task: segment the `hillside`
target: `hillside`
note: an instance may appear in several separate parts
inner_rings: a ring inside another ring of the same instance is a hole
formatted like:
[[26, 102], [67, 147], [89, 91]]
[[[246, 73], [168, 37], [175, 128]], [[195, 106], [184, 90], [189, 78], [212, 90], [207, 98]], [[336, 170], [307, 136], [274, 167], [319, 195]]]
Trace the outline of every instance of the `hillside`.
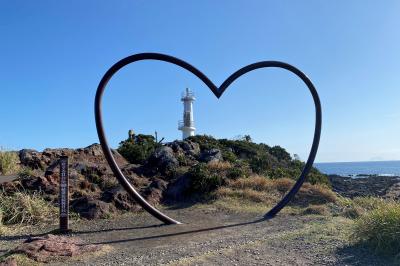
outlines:
[[[328, 177], [313, 168], [308, 179], [294, 199], [272, 223], [266, 220], [254, 223], [250, 220], [262, 217], [293, 185], [305, 163], [294, 159], [281, 147], [255, 143], [248, 136], [239, 140], [216, 139], [209, 136], [195, 136], [183, 141], [176, 141], [160, 144], [150, 135], [136, 135], [131, 138], [121, 142], [117, 150], [113, 150], [114, 157], [123, 172], [131, 182], [148, 201], [164, 211], [193, 225], [187, 233], [181, 233], [179, 228], [167, 229], [178, 236], [183, 235], [183, 241], [191, 241], [191, 235], [196, 234], [197, 238], [188, 246], [178, 244], [180, 251], [168, 246], [162, 239], [180, 241], [180, 237], [168, 234], [164, 236], [154, 219], [141, 211], [141, 207], [127, 195], [116, 180], [103, 155], [100, 145], [94, 144], [82, 149], [47, 149], [41, 152], [26, 149], [6, 156], [13, 158], [14, 166], [3, 164], [1, 169], [18, 169], [18, 176], [15, 180], [1, 183], [0, 204], [1, 216], [0, 233], [5, 236], [0, 242], [0, 248], [11, 253], [5, 253], [3, 257], [13, 256], [13, 249], [26, 231], [41, 236], [57, 227], [59, 179], [58, 171], [46, 176], [46, 170], [61, 155], [69, 155], [71, 219], [73, 231], [91, 243], [110, 244], [123, 248], [124, 252], [112, 251], [89, 260], [116, 262], [131, 254], [130, 260], [154, 262], [165, 259], [162, 255], [154, 254], [147, 260], [148, 249], [133, 251], [129, 241], [138, 241], [146, 247], [159, 244], [162, 251], [170, 257], [165, 258], [173, 265], [186, 265], [186, 261], [201, 262], [211, 254], [212, 262], [221, 261], [212, 251], [217, 245], [231, 262], [238, 256], [231, 255], [232, 249], [245, 256], [248, 244], [255, 248], [252, 253], [262, 249], [257, 243], [275, 243], [272, 248], [281, 253], [288, 244], [287, 239], [293, 239], [291, 246], [297, 255], [281, 260], [270, 249], [262, 248], [265, 254], [258, 257], [285, 265], [291, 265], [295, 260], [299, 263], [320, 263], [326, 259], [342, 263], [375, 260], [377, 265], [388, 265], [387, 257], [400, 254], [397, 233], [400, 216], [400, 206], [396, 192], [397, 180], [382, 179], [385, 183], [375, 184], [372, 179], [355, 181], [340, 177]], [[272, 227], [264, 232], [276, 229], [286, 233], [271, 236], [255, 235], [250, 242], [232, 228], [230, 221], [235, 221], [247, 228], [249, 238], [255, 229]], [[317, 254], [308, 256], [300, 255], [304, 250], [302, 243], [304, 239]], [[141, 238], [133, 239], [138, 230], [130, 224], [138, 219]], [[239, 246], [230, 246], [224, 232], [228, 232]], [[361, 256], [349, 260], [344, 257], [354, 251]], [[208, 245], [213, 234], [219, 242]], [[378, 255], [368, 254], [370, 245]], [[196, 248], [199, 244], [203, 247], [204, 254]], [[326, 257], [321, 258], [318, 254], [322, 249]], [[371, 196], [385, 196], [386, 200]], [[131, 239], [121, 240], [125, 234]], [[153, 234], [162, 234], [159, 240]], [[73, 266], [76, 261], [68, 261]], [[216, 232], [209, 236], [209, 231]], [[380, 232], [388, 232], [384, 236]]]

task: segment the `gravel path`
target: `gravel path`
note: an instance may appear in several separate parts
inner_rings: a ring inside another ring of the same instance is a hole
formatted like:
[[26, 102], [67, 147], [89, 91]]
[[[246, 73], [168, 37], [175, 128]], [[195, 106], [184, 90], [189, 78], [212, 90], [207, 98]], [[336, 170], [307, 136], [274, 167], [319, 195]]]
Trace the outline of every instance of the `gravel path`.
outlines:
[[[374, 256], [365, 248], [348, 246], [347, 241], [338, 236], [343, 229], [341, 220], [333, 222], [332, 218], [317, 216], [302, 216], [280, 215], [271, 220], [263, 220], [259, 217], [249, 214], [236, 214], [220, 212], [211, 207], [203, 208], [192, 207], [190, 208], [166, 211], [172, 216], [181, 219], [186, 224], [166, 226], [160, 225], [158, 221], [145, 214], [136, 215], [130, 214], [112, 220], [90, 221], [79, 221], [72, 224], [75, 236], [79, 236], [88, 243], [105, 245], [105, 252], [67, 260], [55, 261], [50, 265], [390, 265], [387, 261]], [[1, 246], [20, 241], [25, 237], [20, 236], [1, 241]]]

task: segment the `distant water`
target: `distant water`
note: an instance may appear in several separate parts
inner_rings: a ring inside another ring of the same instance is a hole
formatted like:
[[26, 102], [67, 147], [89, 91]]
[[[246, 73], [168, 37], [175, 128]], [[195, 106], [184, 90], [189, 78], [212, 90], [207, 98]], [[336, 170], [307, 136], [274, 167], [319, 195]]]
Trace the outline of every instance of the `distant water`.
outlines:
[[396, 176], [400, 176], [400, 161], [372, 161], [368, 162], [348, 162], [326, 163], [316, 163], [313, 165], [323, 173], [328, 174], [335, 174], [343, 176], [368, 175], [379, 175]]

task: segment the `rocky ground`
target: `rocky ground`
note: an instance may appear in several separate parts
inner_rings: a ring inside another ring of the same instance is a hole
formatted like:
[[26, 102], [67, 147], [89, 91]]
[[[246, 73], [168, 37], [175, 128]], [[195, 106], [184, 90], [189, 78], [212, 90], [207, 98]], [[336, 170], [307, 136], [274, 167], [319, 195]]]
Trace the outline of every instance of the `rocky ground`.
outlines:
[[[112, 214], [127, 211], [137, 211], [142, 208], [129, 197], [116, 180], [104, 157], [99, 144], [94, 144], [85, 148], [79, 149], [46, 149], [42, 152], [31, 150], [20, 150], [19, 155], [21, 168], [29, 169], [18, 178], [3, 177], [0, 181], [0, 189], [9, 194], [19, 191], [41, 192], [48, 201], [58, 204], [59, 182], [59, 175], [57, 171], [47, 176], [45, 171], [62, 155], [69, 156], [70, 178], [70, 191], [71, 197], [70, 201], [71, 209], [82, 217], [89, 219], [106, 218]], [[209, 161], [220, 157], [219, 151], [214, 153], [200, 154], [199, 146], [194, 143], [186, 142], [174, 142], [162, 147], [155, 152], [147, 163], [142, 165], [129, 164], [118, 152], [113, 151], [114, 157], [128, 179], [151, 204], [158, 204], [163, 201], [164, 195], [173, 195], [169, 199], [175, 195], [180, 195], [186, 184], [184, 178], [170, 182], [169, 171], [178, 165], [177, 157], [182, 154], [187, 161], [194, 160], [193, 154], [200, 156], [201, 160]]]
[[[387, 260], [375, 256], [365, 247], [349, 245], [348, 228], [352, 225], [352, 221], [343, 217], [307, 216], [297, 216], [282, 214], [271, 220], [262, 220], [260, 215], [241, 213], [230, 213], [219, 210], [211, 205], [203, 205], [187, 208], [179, 208], [166, 210], [170, 215], [184, 221], [183, 225], [164, 226], [146, 214], [126, 214], [115, 219], [99, 220], [94, 223], [87, 220], [76, 221], [71, 226], [73, 230], [72, 236], [81, 238], [87, 244], [101, 245], [104, 251], [68, 259], [56, 257], [51, 261], [50, 265], [391, 265]], [[29, 235], [20, 232], [2, 238], [0, 242], [0, 249], [4, 252], [20, 244]], [[47, 225], [41, 228], [30, 228], [24, 229], [34, 235], [43, 235], [56, 227]], [[34, 261], [26, 261], [27, 265], [34, 265]]]
[[379, 197], [390, 199], [400, 200], [400, 177], [384, 176], [371, 176], [359, 178], [344, 177], [335, 175], [330, 175], [329, 179], [332, 185], [332, 190], [345, 197], [353, 198], [358, 197], [370, 196]]
[[[59, 177], [57, 171], [51, 174], [45, 172], [60, 155], [67, 155], [70, 159], [70, 182], [71, 210], [82, 218], [72, 220], [73, 237], [79, 237], [83, 243], [103, 246], [100, 251], [71, 258], [56, 257], [51, 261], [51, 265], [391, 265], [384, 258], [374, 256], [367, 248], [351, 243], [349, 234], [353, 221], [342, 216], [328, 215], [303, 215], [285, 212], [270, 220], [261, 220], [266, 209], [256, 215], [252, 212], [235, 211], [223, 209], [215, 202], [207, 204], [176, 204], [181, 200], [180, 195], [190, 186], [186, 172], [176, 171], [177, 167], [186, 171], [190, 167], [200, 162], [206, 163], [223, 160], [221, 151], [217, 149], [201, 150], [198, 144], [190, 141], [175, 141], [157, 149], [145, 163], [140, 165], [128, 163], [118, 152], [113, 151], [116, 160], [129, 180], [150, 203], [160, 206], [172, 217], [184, 222], [184, 225], [162, 226], [157, 220], [142, 212], [140, 207], [133, 201], [119, 185], [104, 158], [100, 146], [95, 144], [82, 149], [47, 149], [42, 152], [31, 150], [20, 150], [19, 155], [21, 167], [27, 169], [15, 179], [8, 177], [0, 183], [0, 187], [4, 193], [11, 195], [17, 191], [34, 192], [41, 191], [46, 200], [58, 206]], [[392, 177], [371, 177], [354, 179], [336, 176], [329, 176], [333, 190], [344, 197], [373, 196], [400, 199], [400, 179]], [[41, 237], [57, 228], [57, 219], [52, 223], [13, 229], [0, 238], [0, 252], [4, 254], [13, 249], [30, 237]], [[18, 265], [31, 265], [37, 263], [30, 260]]]

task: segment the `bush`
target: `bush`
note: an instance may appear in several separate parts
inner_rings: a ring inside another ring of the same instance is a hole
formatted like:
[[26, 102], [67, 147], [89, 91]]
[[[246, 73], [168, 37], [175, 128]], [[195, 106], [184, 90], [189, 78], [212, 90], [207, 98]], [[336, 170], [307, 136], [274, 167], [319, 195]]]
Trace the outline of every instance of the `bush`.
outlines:
[[224, 182], [223, 178], [220, 174], [211, 172], [207, 165], [203, 163], [200, 163], [190, 168], [188, 175], [191, 181], [191, 187], [189, 192], [204, 193], [208, 193], [216, 189], [221, 186]]
[[378, 253], [395, 258], [395, 256], [400, 263], [400, 203], [393, 202], [389, 202], [361, 216], [356, 222], [353, 234], [356, 240], [369, 246]]
[[280, 161], [290, 161], [291, 159], [291, 157], [289, 153], [283, 148], [279, 146], [275, 146], [269, 149], [269, 153], [275, 157]]
[[57, 212], [56, 208], [52, 206], [47, 202], [38, 194], [29, 194], [18, 192], [11, 195], [7, 195], [4, 193], [0, 193], [0, 210], [2, 214], [2, 224], [36, 224], [40, 222], [54, 220], [57, 216]]
[[138, 135], [134, 135], [133, 139], [128, 139], [120, 143], [118, 148], [118, 152], [126, 159], [131, 163], [142, 164], [149, 159], [150, 156], [154, 151], [160, 144], [156, 142], [154, 137], [150, 135], [144, 135], [140, 134]]
[[0, 149], [0, 173], [4, 175], [13, 174], [18, 172], [20, 168], [19, 163], [19, 157], [17, 153], [16, 152], [6, 151], [1, 151]]

